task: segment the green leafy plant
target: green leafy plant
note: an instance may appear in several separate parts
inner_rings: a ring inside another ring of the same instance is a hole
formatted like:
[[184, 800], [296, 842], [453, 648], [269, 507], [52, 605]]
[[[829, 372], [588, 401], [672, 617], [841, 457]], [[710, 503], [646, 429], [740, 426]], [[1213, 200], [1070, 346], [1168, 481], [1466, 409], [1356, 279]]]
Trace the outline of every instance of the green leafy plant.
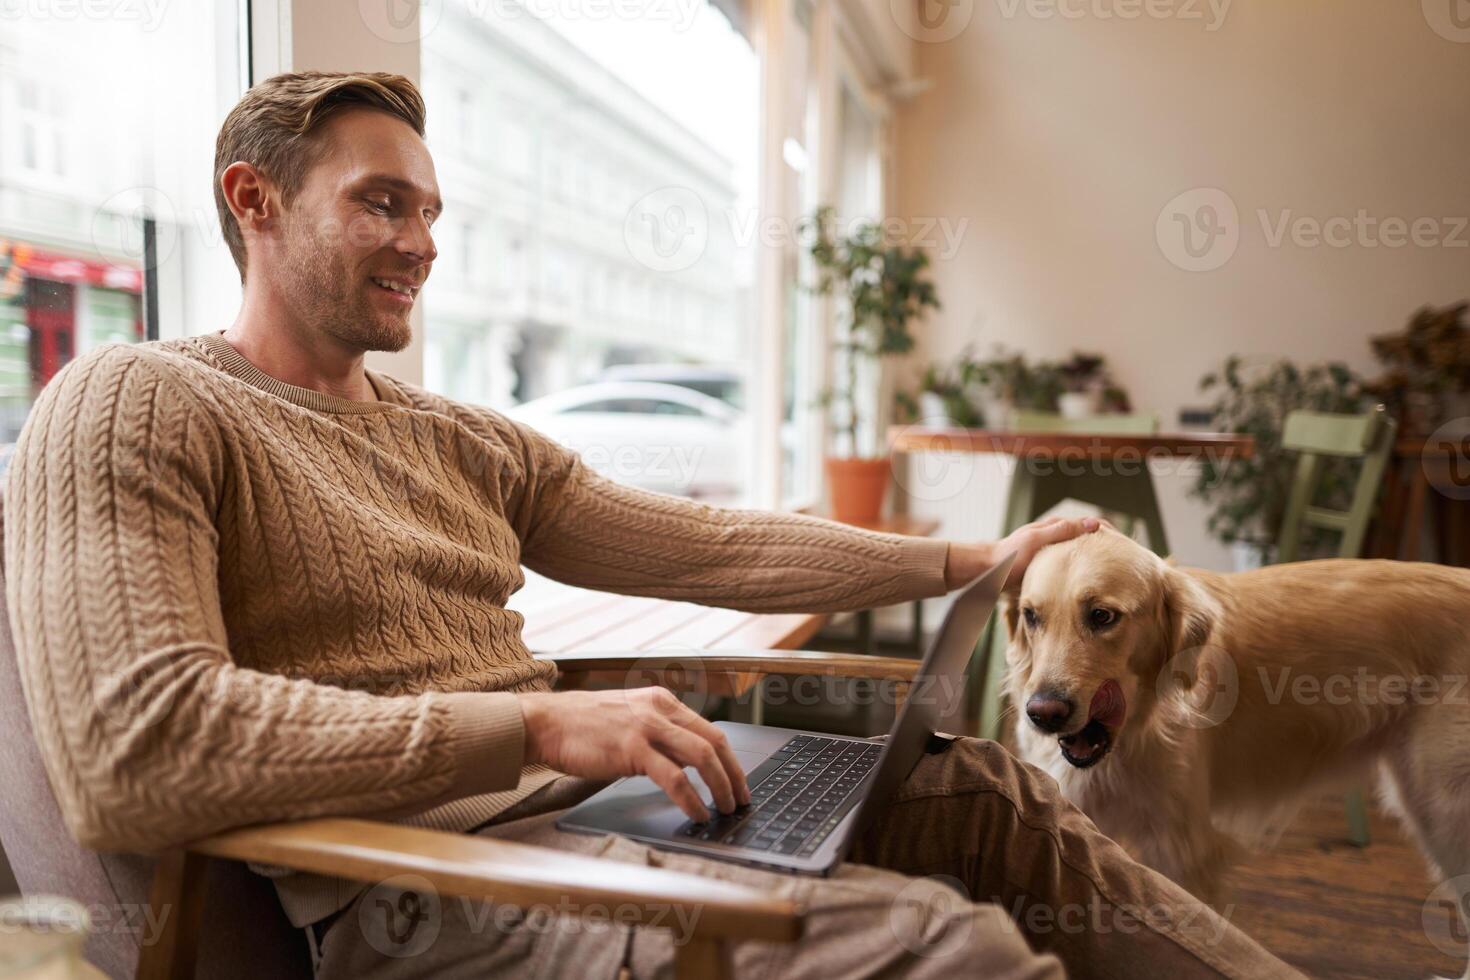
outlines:
[[[971, 371], [972, 362], [967, 352], [955, 361], [947, 365], [933, 364], [927, 366], [920, 381], [920, 392], [938, 395], [943, 402], [947, 418], [960, 427], [977, 428], [983, 424], [983, 415], [970, 397]], [[898, 419], [903, 422], [917, 421], [921, 413], [917, 398], [907, 391], [899, 390], [894, 395]]]
[[[1189, 494], [1214, 506], [1206, 523], [1210, 533], [1225, 543], [1244, 542], [1264, 548], [1273, 545], [1279, 534], [1296, 468], [1297, 455], [1282, 449], [1281, 440], [1286, 414], [1298, 409], [1340, 413], [1360, 412], [1364, 402], [1361, 380], [1346, 366], [1338, 362], [1299, 367], [1286, 359], [1251, 366], [1238, 356], [1231, 356], [1219, 371], [1205, 375], [1199, 389], [1216, 394], [1211, 410], [1214, 429], [1250, 435], [1256, 443], [1250, 459], [1232, 459], [1225, 465], [1207, 458]], [[1350, 503], [1354, 470], [1351, 460], [1327, 467], [1317, 501], [1323, 505], [1345, 509]], [[1314, 530], [1303, 542], [1303, 558], [1317, 554], [1332, 541], [1331, 536]]]
[[1081, 393], [1103, 385], [1107, 379], [1106, 362], [1104, 355], [1074, 351], [1069, 359], [1058, 364], [1057, 369], [1064, 388], [1067, 392]]
[[842, 408], [835, 422], [851, 455], [860, 455], [859, 434], [865, 420], [859, 407], [858, 366], [862, 359], [877, 359], [911, 352], [915, 342], [909, 326], [929, 308], [940, 308], [934, 284], [926, 276], [930, 258], [921, 250], [887, 242], [878, 223], [862, 223], [847, 235], [840, 234], [834, 209], [823, 206], [801, 224], [803, 231], [812, 235], [809, 250], [819, 277], [812, 290], [818, 294], [840, 296], [845, 308], [840, 312], [841, 331], [833, 349], [845, 354], [845, 377], [842, 384], [822, 393], [821, 403]]
[[[1029, 361], [1023, 353], [996, 345], [989, 357], [977, 358], [969, 347], [951, 362], [927, 366], [918, 390], [937, 394], [944, 400], [948, 417], [962, 427], [980, 427], [986, 424], [1001, 424], [1000, 420], [986, 419], [975, 401], [982, 396], [1027, 410], [1056, 412], [1061, 392], [1098, 386], [1104, 412], [1126, 413], [1132, 409], [1127, 391], [1113, 380], [1102, 355], [1075, 353], [1065, 362]], [[911, 421], [920, 415], [915, 395], [901, 390], [895, 396], [902, 420]]]
[[1404, 423], [1407, 431], [1423, 434], [1433, 428], [1444, 408], [1446, 397], [1470, 393], [1470, 329], [1464, 321], [1469, 304], [1462, 303], [1438, 309], [1426, 306], [1416, 311], [1403, 331], [1371, 338], [1371, 347], [1387, 371], [1365, 388], [1379, 399]]

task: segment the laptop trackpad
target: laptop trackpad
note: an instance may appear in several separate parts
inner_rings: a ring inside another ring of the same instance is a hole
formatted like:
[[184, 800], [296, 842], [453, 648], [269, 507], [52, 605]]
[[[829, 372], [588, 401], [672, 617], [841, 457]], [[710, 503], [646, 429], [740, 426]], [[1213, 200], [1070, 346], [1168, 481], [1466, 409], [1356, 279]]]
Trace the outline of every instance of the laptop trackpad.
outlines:
[[[650, 834], [657, 836], [672, 835], [688, 819], [653, 781], [642, 775], [621, 780], [577, 808], [569, 815], [576, 818], [568, 822], [574, 825], [590, 824], [604, 832]], [[765, 754], [735, 750], [735, 756], [748, 776], [769, 757]], [[712, 795], [696, 770], [687, 766], [684, 771], [707, 806], [713, 811]]]

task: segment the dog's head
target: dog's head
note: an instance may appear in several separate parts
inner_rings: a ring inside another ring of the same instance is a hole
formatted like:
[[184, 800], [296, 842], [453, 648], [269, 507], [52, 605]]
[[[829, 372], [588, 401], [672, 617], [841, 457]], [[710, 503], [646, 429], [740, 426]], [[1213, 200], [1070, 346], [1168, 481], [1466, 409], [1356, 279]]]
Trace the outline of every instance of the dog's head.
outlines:
[[1085, 768], [1099, 763], [1128, 727], [1145, 723], [1156, 701], [1155, 682], [1163, 668], [1180, 652], [1203, 646], [1219, 613], [1216, 602], [1195, 580], [1120, 533], [1106, 528], [1042, 550], [1027, 569], [1019, 596], [1009, 596], [1004, 612], [1010, 636], [1007, 652], [1012, 700], [1025, 724], [1037, 732], [1057, 737], [1062, 756], [1074, 767]]

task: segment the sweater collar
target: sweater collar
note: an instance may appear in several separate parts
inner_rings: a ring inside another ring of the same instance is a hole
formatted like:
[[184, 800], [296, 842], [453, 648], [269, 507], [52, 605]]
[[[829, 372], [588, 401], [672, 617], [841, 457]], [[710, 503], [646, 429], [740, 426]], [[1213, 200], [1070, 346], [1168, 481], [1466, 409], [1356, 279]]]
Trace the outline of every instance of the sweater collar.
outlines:
[[365, 373], [379, 400], [370, 402], [352, 400], [289, 384], [264, 373], [223, 338], [223, 330], [203, 335], [201, 339], [220, 367], [233, 376], [259, 389], [305, 408], [317, 411], [344, 414], [371, 414], [387, 411], [397, 406], [397, 393], [390, 378], [366, 368]]

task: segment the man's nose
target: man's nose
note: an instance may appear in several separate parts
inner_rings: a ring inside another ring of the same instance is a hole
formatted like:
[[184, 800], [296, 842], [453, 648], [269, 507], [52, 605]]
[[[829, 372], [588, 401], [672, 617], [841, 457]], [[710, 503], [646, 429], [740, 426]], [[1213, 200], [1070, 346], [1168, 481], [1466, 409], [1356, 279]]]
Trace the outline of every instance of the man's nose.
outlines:
[[1065, 727], [1074, 710], [1074, 703], [1057, 693], [1048, 691], [1033, 695], [1026, 703], [1026, 712], [1028, 717], [1037, 728], [1045, 732], [1054, 733]]
[[395, 245], [399, 252], [416, 261], [427, 264], [432, 263], [437, 257], [437, 249], [433, 239], [432, 228], [422, 217], [407, 220], [399, 230]]

